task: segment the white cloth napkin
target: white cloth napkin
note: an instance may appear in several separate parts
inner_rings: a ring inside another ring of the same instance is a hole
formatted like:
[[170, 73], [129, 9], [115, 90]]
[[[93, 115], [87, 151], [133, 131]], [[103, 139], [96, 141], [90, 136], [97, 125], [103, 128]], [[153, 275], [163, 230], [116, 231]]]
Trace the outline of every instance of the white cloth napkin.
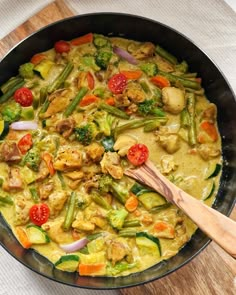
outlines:
[[[226, 76], [236, 94], [236, 13], [222, 0], [181, 0], [177, 1], [173, 0], [118, 0], [66, 0], [68, 4], [77, 14], [103, 11], [118, 12], [125, 12], [139, 15], [151, 18], [157, 20], [178, 30], [191, 39], [204, 51], [213, 59]], [[118, 294], [118, 291], [96, 291], [77, 289], [56, 283], [36, 274], [25, 267], [8, 254], [4, 249], [0, 248], [0, 295], [39, 295], [43, 294], [58, 295], [70, 294], [99, 295]], [[8, 33], [41, 9], [44, 6], [53, 1], [49, 0], [0, 0], [0, 17], [1, 21], [0, 32], [0, 38], [4, 37]], [[225, 0], [236, 10], [236, 0]]]

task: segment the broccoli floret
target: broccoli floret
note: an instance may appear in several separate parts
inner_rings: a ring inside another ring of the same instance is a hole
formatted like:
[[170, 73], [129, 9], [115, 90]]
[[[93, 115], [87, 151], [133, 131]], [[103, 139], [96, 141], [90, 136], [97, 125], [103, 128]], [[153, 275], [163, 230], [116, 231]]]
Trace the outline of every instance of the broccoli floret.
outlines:
[[25, 156], [23, 160], [23, 164], [24, 164], [32, 170], [37, 172], [39, 169], [39, 165], [41, 160], [39, 150], [36, 148], [32, 148], [32, 149], [28, 151], [28, 152]]
[[104, 111], [97, 111], [94, 115], [94, 120], [95, 122], [98, 126], [99, 131], [105, 135], [105, 136], [109, 136], [111, 135], [111, 131], [112, 125], [114, 121], [114, 117], [106, 112]]
[[150, 114], [156, 116], [161, 117], [165, 117], [165, 112], [161, 109], [157, 107], [157, 102], [153, 99], [148, 99], [150, 100], [146, 100], [138, 105], [138, 111], [140, 114], [145, 116]]
[[81, 61], [82, 65], [89, 69], [91, 69], [95, 71], [99, 71], [100, 69], [100, 67], [96, 64], [95, 59], [93, 56], [83, 56], [82, 58], [81, 56]]
[[99, 189], [101, 193], [105, 193], [110, 192], [124, 205], [129, 194], [129, 191], [125, 185], [120, 182], [115, 181], [111, 176], [107, 175], [103, 174], [105, 175], [102, 175], [98, 182], [99, 186]]
[[13, 101], [13, 102], [7, 104], [3, 107], [1, 112], [3, 120], [9, 123], [11, 123], [20, 119], [22, 109], [21, 105]]
[[188, 65], [186, 61], [183, 61], [179, 64], [175, 65], [175, 71], [185, 73], [188, 71]]
[[77, 140], [84, 145], [88, 145], [94, 140], [98, 133], [98, 130], [96, 124], [92, 122], [90, 122], [83, 126], [75, 128], [75, 135]]
[[105, 70], [107, 67], [109, 63], [112, 56], [112, 52], [110, 51], [108, 51], [100, 50], [96, 55], [95, 59], [96, 63], [101, 69]]
[[107, 215], [107, 217], [111, 226], [116, 229], [121, 229], [123, 226], [125, 220], [128, 215], [128, 212], [123, 208], [115, 210], [110, 210]]
[[34, 70], [34, 66], [33, 64], [29, 62], [29, 63], [22, 64], [19, 68], [19, 73], [21, 77], [26, 78], [33, 78], [34, 74], [33, 68]]
[[147, 63], [143, 64], [140, 66], [141, 70], [145, 73], [150, 77], [151, 77], [155, 76], [158, 72], [158, 68], [156, 64], [152, 63]]
[[112, 152], [114, 151], [113, 146], [114, 148], [114, 142], [115, 144], [114, 138], [111, 136], [107, 136], [109, 137], [104, 137], [101, 141], [102, 144], [106, 152], [110, 151]]

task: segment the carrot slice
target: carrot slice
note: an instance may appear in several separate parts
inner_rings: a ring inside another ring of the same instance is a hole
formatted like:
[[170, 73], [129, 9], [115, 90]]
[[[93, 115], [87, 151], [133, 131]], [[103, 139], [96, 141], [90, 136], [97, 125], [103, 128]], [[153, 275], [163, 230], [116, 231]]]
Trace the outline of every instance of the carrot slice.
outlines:
[[36, 54], [31, 58], [30, 62], [35, 65], [39, 64], [43, 59], [46, 59], [46, 56], [44, 54], [40, 53], [38, 54]]
[[138, 205], [138, 200], [136, 196], [132, 194], [131, 195], [126, 201], [125, 206], [125, 208], [128, 210], [126, 211], [133, 212], [137, 209]]
[[87, 34], [77, 38], [73, 39], [71, 42], [72, 45], [76, 46], [92, 42], [93, 40], [93, 34], [91, 33], [89, 33]]
[[32, 243], [30, 242], [26, 233], [21, 227], [16, 227], [16, 233], [19, 241], [23, 247], [27, 249], [31, 247]]
[[80, 107], [84, 107], [89, 105], [91, 104], [99, 101], [99, 97], [96, 96], [92, 94], [87, 94], [89, 95], [84, 96], [80, 102], [79, 105]]
[[43, 152], [42, 158], [45, 162], [48, 168], [50, 174], [52, 177], [55, 173], [55, 170], [53, 164], [53, 159], [52, 155], [47, 152], [45, 152], [44, 154]]
[[127, 79], [135, 80], [139, 79], [142, 75], [142, 71], [136, 70], [138, 71], [121, 71], [120, 73], [124, 75]]
[[154, 228], [155, 232], [159, 233], [162, 232], [166, 231], [172, 236], [174, 236], [175, 232], [174, 228], [170, 225], [164, 222], [160, 221], [161, 222], [158, 222], [154, 224]]
[[216, 128], [215, 124], [208, 121], [203, 121], [200, 126], [202, 130], [203, 130], [210, 136], [213, 141], [217, 141], [218, 137], [217, 129]]
[[162, 88], [170, 86], [170, 82], [167, 78], [163, 76], [158, 75], [153, 77], [150, 80], [152, 83], [162, 89]]
[[80, 263], [79, 266], [79, 274], [82, 276], [90, 275], [95, 274], [103, 274], [105, 273], [105, 269], [106, 265], [104, 263], [94, 264], [84, 264]]
[[89, 72], [88, 72], [86, 77], [87, 77], [88, 86], [91, 91], [94, 87], [95, 83], [93, 75]]
[[107, 104], [111, 106], [115, 106], [115, 99], [112, 97], [110, 97], [106, 99], [105, 102]]

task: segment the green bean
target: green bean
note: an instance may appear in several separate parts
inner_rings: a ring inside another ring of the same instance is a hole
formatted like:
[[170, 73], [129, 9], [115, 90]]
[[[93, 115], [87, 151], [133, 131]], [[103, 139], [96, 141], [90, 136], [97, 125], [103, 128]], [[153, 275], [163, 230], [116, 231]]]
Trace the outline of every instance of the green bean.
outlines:
[[160, 128], [161, 122], [158, 120], [154, 120], [152, 121], [151, 121], [146, 124], [145, 125], [143, 130], [145, 131], [143, 132], [150, 132], [156, 130], [159, 126]]
[[190, 126], [190, 117], [188, 112], [186, 108], [181, 112], [180, 117], [180, 122], [182, 127], [187, 128]]
[[48, 94], [48, 92], [47, 87], [42, 87], [40, 90], [40, 104], [43, 104], [47, 98]]
[[186, 73], [181, 75], [181, 77], [188, 78], [196, 78], [197, 77], [197, 73], [196, 72], [194, 73]]
[[196, 130], [195, 113], [195, 97], [194, 93], [188, 93], [187, 98], [187, 110], [189, 114], [189, 128], [188, 133], [189, 143], [190, 145], [194, 145], [197, 143], [196, 136]]
[[104, 208], [105, 209], [110, 210], [112, 208], [110, 204], [102, 197], [98, 194], [94, 192], [91, 195], [92, 200], [97, 204]]
[[0, 202], [4, 203], [5, 204], [13, 205], [13, 199], [12, 201], [11, 197], [7, 196], [3, 197], [4, 196], [0, 196]]
[[17, 84], [23, 81], [23, 78], [19, 77], [13, 77], [11, 78], [1, 86], [1, 89], [2, 93], [6, 93], [8, 91]]
[[28, 190], [30, 190], [31, 195], [34, 202], [34, 203], [38, 203], [39, 201], [39, 196], [37, 190], [33, 187], [32, 187]]
[[74, 214], [76, 203], [76, 193], [74, 192], [72, 192], [69, 198], [68, 205], [66, 211], [65, 219], [63, 225], [63, 229], [66, 231], [70, 229], [72, 223], [74, 218]]
[[57, 175], [60, 181], [61, 185], [61, 186], [63, 190], [66, 189], [66, 184], [64, 178], [59, 170], [58, 172], [57, 170]]
[[183, 78], [179, 76], [173, 75], [169, 73], [167, 73], [163, 71], [159, 71], [158, 73], [163, 76], [167, 78], [171, 83], [179, 82], [185, 87], [198, 90], [199, 88], [200, 90], [201, 86], [198, 82], [191, 80]]
[[149, 86], [148, 85], [145, 81], [141, 81], [140, 84], [145, 93], [149, 94], [150, 92]]
[[53, 92], [59, 88], [61, 87], [61, 86], [65, 81], [73, 69], [74, 66], [73, 65], [71, 62], [68, 62], [66, 66], [65, 66], [63, 70], [60, 74], [48, 87], [48, 92], [49, 94]]
[[104, 103], [101, 103], [98, 107], [103, 110], [115, 116], [119, 117], [123, 119], [129, 119], [130, 117], [129, 115], [118, 108], [109, 105]]
[[48, 98], [47, 97], [44, 103], [41, 108], [40, 112], [39, 113], [39, 117], [44, 113], [46, 112], [50, 104], [50, 102]]
[[75, 98], [72, 101], [67, 107], [64, 113], [65, 116], [67, 117], [74, 111], [76, 107], [82, 99], [86, 94], [88, 90], [86, 87], [81, 87], [79, 91]]
[[204, 95], [204, 89], [202, 88], [198, 90], [196, 90], [189, 88], [185, 88], [186, 93], [187, 92], [194, 93], [196, 95], [200, 96]]
[[86, 238], [90, 241], [97, 239], [97, 238], [102, 236], [104, 234], [101, 232], [97, 233], [96, 233], [86, 236]]
[[136, 227], [141, 225], [139, 220], [128, 220], [124, 222], [123, 226], [124, 228], [131, 227]]
[[176, 57], [171, 54], [160, 46], [158, 45], [156, 45], [156, 52], [162, 57], [171, 63], [175, 65], [178, 62]]
[[171, 206], [171, 203], [165, 203], [165, 204], [155, 207], [151, 208], [150, 211], [151, 213], [155, 213], [168, 208]]
[[22, 87], [25, 83], [25, 82], [22, 78], [20, 81], [15, 84], [4, 93], [0, 98], [0, 103], [2, 103], [6, 101], [14, 94], [16, 90]]
[[129, 228], [121, 230], [119, 232], [119, 236], [124, 237], [135, 237], [136, 235], [136, 231], [132, 229], [127, 229]]

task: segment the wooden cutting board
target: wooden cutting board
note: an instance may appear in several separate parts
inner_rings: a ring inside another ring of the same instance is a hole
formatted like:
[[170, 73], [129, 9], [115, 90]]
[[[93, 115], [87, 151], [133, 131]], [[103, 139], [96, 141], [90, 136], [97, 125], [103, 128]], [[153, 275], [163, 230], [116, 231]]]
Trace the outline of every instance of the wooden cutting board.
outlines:
[[[141, 295], [145, 294], [172, 295], [230, 295], [236, 294], [236, 261], [223, 251], [213, 242], [193, 260], [182, 268], [166, 277], [154, 282], [137, 287], [124, 289], [120, 290], [120, 294], [127, 295]], [[2, 58], [7, 52], [12, 47], [31, 33], [48, 24], [67, 17], [73, 16], [74, 14], [62, 0], [57, 0], [46, 7], [37, 14], [32, 17], [0, 41], [0, 58]], [[230, 217], [236, 221], [236, 210], [235, 208]]]

